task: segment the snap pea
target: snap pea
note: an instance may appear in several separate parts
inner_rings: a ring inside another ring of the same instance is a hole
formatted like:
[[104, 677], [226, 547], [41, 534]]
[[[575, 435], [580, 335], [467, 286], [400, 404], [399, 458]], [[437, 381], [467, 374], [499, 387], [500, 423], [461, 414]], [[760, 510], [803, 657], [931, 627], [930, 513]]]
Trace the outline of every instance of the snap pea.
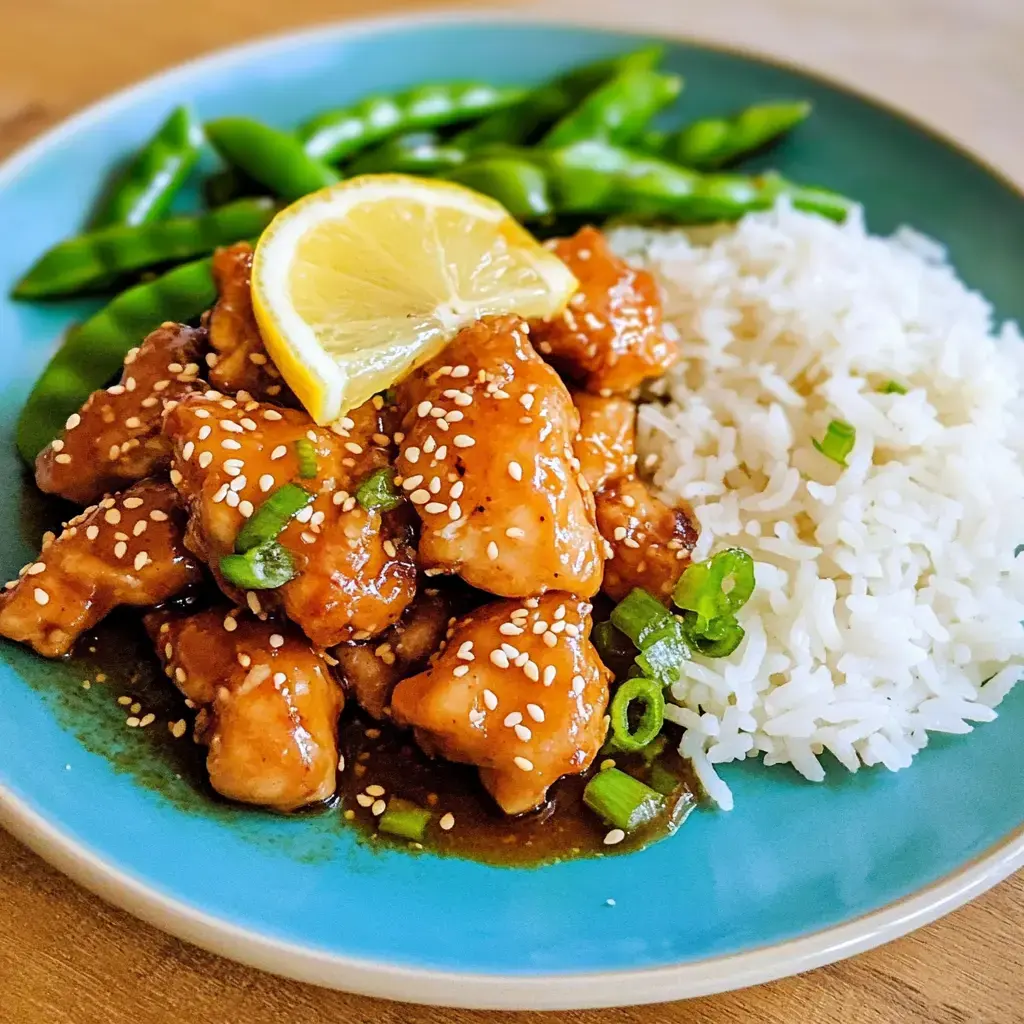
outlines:
[[13, 297], [24, 299], [48, 298], [72, 295], [107, 283], [124, 275], [168, 262], [186, 260], [212, 252], [218, 246], [233, 243], [260, 233], [273, 217], [276, 208], [270, 199], [241, 200], [200, 216], [185, 216], [134, 226], [116, 225], [70, 239], [57, 245], [44, 254], [14, 288]]
[[548, 218], [554, 211], [551, 201], [547, 177], [543, 168], [530, 160], [512, 155], [493, 155], [472, 161], [448, 173], [445, 177], [496, 199], [517, 219], [526, 221]]
[[202, 185], [203, 198], [208, 207], [215, 208], [241, 198], [249, 198], [263, 195], [266, 189], [234, 167], [226, 167], [206, 177]]
[[350, 175], [387, 172], [426, 175], [454, 168], [465, 162], [467, 155], [465, 148], [445, 141], [435, 132], [421, 132], [402, 135], [387, 141], [363, 154], [344, 169]]
[[91, 226], [97, 228], [118, 224], [137, 225], [157, 220], [163, 215], [197, 161], [203, 140], [202, 129], [185, 107], [178, 107], [168, 117], [117, 178], [92, 219]]
[[116, 297], [94, 315], [70, 332], [35, 384], [20, 414], [16, 434], [16, 444], [23, 458], [31, 465], [39, 451], [59, 434], [68, 416], [79, 408], [91, 392], [105, 385], [118, 371], [128, 350], [165, 321], [187, 322], [196, 318], [214, 302], [216, 293], [211, 271], [211, 257], [182, 265], [151, 281], [134, 286]]
[[727, 118], [704, 119], [693, 123], [676, 132], [660, 135], [651, 135], [645, 140], [643, 148], [672, 161], [697, 169], [715, 169], [737, 161], [761, 149], [775, 141], [809, 116], [812, 108], [809, 102], [789, 102], [753, 105]]
[[205, 127], [207, 137], [226, 162], [258, 182], [283, 199], [290, 201], [338, 182], [341, 178], [331, 167], [305, 152], [300, 141], [290, 134], [245, 117], [227, 117], [208, 123]]
[[680, 76], [643, 69], [634, 69], [619, 74], [589, 94], [582, 103], [556, 123], [540, 143], [546, 148], [556, 148], [584, 140], [600, 140], [619, 143], [628, 143], [637, 137], [656, 113], [674, 100], [682, 89], [683, 81]]
[[476, 82], [456, 82], [423, 85], [395, 94], [369, 97], [343, 109], [322, 114], [300, 126], [298, 135], [308, 155], [329, 163], [340, 161], [393, 135], [415, 130], [459, 123], [503, 109], [519, 101], [523, 95], [523, 89]]
[[648, 70], [656, 66], [664, 56], [664, 47], [657, 45], [621, 54], [575, 68], [532, 90], [518, 103], [495, 113], [455, 137], [454, 142], [469, 149], [488, 143], [526, 144], [535, 141], [543, 131], [574, 108], [596, 89], [617, 75], [630, 70]]

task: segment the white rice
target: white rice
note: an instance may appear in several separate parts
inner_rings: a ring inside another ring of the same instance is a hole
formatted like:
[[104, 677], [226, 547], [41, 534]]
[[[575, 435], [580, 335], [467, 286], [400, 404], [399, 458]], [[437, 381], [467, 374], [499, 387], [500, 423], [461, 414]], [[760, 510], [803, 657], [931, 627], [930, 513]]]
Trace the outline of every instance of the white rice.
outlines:
[[[767, 765], [790, 764], [811, 781], [825, 777], [819, 754], [828, 750], [849, 771], [878, 763], [893, 771], [907, 767], [932, 732], [965, 733], [996, 716], [994, 709], [1017, 682], [1024, 656], [1024, 558], [1015, 561], [1015, 546], [1024, 540], [1023, 343], [1014, 324], [997, 329], [988, 303], [959, 280], [934, 242], [905, 228], [889, 240], [869, 236], [858, 215], [843, 226], [782, 208], [748, 217], [733, 229], [685, 233], [625, 227], [611, 233], [615, 250], [654, 271], [664, 287], [667, 320], [678, 330], [683, 358], [659, 386], [662, 400], [641, 406], [638, 447], [664, 497], [690, 501], [702, 527], [696, 558], [729, 546], [744, 547], [756, 560], [757, 590], [740, 615], [746, 638], [730, 657], [687, 662], [667, 714], [686, 729], [681, 746], [711, 797], [725, 810], [733, 797], [713, 766], [756, 755]], [[844, 470], [812, 448], [832, 419], [845, 420], [857, 429], [854, 449]], [[907, 395], [881, 393], [891, 379], [909, 388]]]

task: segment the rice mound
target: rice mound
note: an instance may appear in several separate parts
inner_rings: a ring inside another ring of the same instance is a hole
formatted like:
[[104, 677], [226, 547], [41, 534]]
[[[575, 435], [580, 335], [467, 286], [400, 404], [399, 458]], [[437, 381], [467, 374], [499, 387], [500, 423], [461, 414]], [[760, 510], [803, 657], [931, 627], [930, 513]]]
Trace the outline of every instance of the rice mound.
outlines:
[[[666, 319], [679, 333], [682, 358], [639, 409], [638, 442], [641, 463], [666, 500], [690, 501], [701, 526], [697, 560], [730, 545], [747, 549], [756, 561], [757, 589], [739, 617], [746, 637], [731, 657], [686, 662], [665, 715], [686, 728], [681, 746], [713, 800], [730, 810], [733, 797], [714, 765], [758, 755], [766, 765], [790, 764], [811, 781], [825, 778], [818, 755], [827, 750], [849, 771], [878, 763], [893, 771], [907, 767], [933, 731], [962, 734], [995, 717], [994, 709], [1016, 684], [1024, 656], [1024, 569], [1014, 552], [1024, 536], [1024, 466], [1021, 425], [1024, 344], [1015, 324], [995, 325], [989, 303], [958, 280], [937, 244], [906, 228], [887, 240], [867, 234], [859, 212], [841, 226], [782, 206], [725, 229], [690, 231], [619, 227], [610, 234], [615, 251], [654, 272], [664, 288]], [[833, 418], [856, 428], [856, 442], [845, 469], [814, 450]], [[906, 394], [883, 392], [891, 380], [908, 389]]]

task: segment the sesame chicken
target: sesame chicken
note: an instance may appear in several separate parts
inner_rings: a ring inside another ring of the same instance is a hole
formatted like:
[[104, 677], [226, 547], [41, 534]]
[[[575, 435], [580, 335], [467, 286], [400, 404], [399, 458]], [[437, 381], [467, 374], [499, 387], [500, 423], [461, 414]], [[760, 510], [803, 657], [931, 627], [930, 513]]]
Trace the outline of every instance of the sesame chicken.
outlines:
[[608, 481], [633, 472], [636, 463], [635, 444], [636, 405], [628, 399], [596, 396], [584, 391], [573, 391], [572, 398], [580, 416], [580, 427], [575, 440], [575, 452], [580, 462], [580, 468], [595, 496]]
[[220, 606], [185, 618], [156, 612], [146, 616], [146, 625], [168, 677], [199, 710], [194, 728], [195, 741], [208, 747], [207, 766], [212, 787], [225, 798], [286, 811], [327, 800], [335, 791], [338, 758], [337, 729], [344, 696], [325, 663], [298, 630], [286, 623], [264, 622], [247, 613]]
[[251, 276], [254, 251], [249, 242], [240, 242], [234, 245], [217, 250], [213, 257], [212, 270], [219, 297], [209, 317], [209, 338], [213, 351], [208, 358], [208, 378], [214, 388], [232, 394], [243, 391], [258, 400], [289, 406], [297, 405], [295, 398], [266, 352], [253, 310], [251, 292]]
[[548, 322], [532, 323], [534, 342], [539, 352], [561, 371], [589, 391], [602, 394], [629, 392], [647, 379], [662, 375], [677, 357], [676, 345], [664, 335], [660, 297], [655, 279], [648, 272], [631, 266], [613, 254], [600, 230], [585, 226], [574, 237], [555, 240], [552, 247], [578, 280], [581, 286], [562, 314]]
[[471, 585], [507, 597], [534, 595], [555, 589], [591, 596], [600, 586], [602, 560], [591, 495], [572, 449], [578, 419], [565, 386], [530, 346], [527, 325], [515, 316], [485, 319], [463, 330], [437, 357], [415, 371], [399, 386], [397, 402], [406, 411], [397, 468], [405, 491], [423, 523], [418, 556], [425, 569], [458, 574]]
[[[357, 503], [354, 491], [371, 470], [389, 464], [389, 450], [373, 441], [380, 432], [379, 410], [371, 403], [339, 422], [334, 430], [317, 426], [306, 413], [251, 401], [235, 400], [213, 391], [191, 396], [168, 412], [164, 427], [175, 448], [170, 478], [184, 498], [190, 515], [185, 544], [209, 565], [222, 590], [235, 602], [266, 613], [280, 607], [318, 646], [327, 647], [349, 639], [366, 639], [397, 621], [415, 593], [415, 557], [400, 514], [367, 510]], [[290, 520], [277, 539], [293, 558], [298, 574], [278, 589], [243, 593], [220, 574], [220, 558], [232, 552], [240, 527], [276, 489], [291, 481], [315, 495], [315, 500]], [[296, 444], [305, 438], [316, 456], [316, 477], [301, 478]]]
[[426, 671], [398, 683], [391, 698], [395, 721], [414, 728], [417, 741], [427, 752], [479, 767], [481, 782], [506, 814], [520, 814], [543, 804], [549, 787], [562, 775], [582, 773], [590, 766], [604, 740], [610, 676], [590, 642], [591, 605], [574, 595], [551, 591], [540, 598], [495, 601], [457, 620], [446, 648]]
[[185, 515], [173, 486], [148, 479], [89, 508], [70, 521], [60, 536], [45, 539], [38, 559], [24, 567], [18, 579], [0, 593], [0, 634], [31, 646], [44, 657], [58, 657], [68, 652], [76, 639], [119, 605], [146, 606], [162, 603], [201, 579], [201, 569], [183, 545]]
[[85, 505], [147, 476], [156, 475], [170, 464], [171, 445], [160, 431], [164, 410], [198, 387], [199, 361], [206, 332], [169, 322], [151, 333], [140, 346], [127, 352], [120, 383], [92, 393], [78, 412], [70, 415], [60, 436], [40, 452], [36, 460], [36, 483], [42, 491]]

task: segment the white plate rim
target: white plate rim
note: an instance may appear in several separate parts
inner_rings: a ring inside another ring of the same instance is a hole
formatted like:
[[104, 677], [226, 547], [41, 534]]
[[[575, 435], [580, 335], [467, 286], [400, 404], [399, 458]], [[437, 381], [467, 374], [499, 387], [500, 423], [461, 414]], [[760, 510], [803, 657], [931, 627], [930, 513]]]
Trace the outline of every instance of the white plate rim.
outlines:
[[[169, 934], [239, 962], [300, 981], [368, 996], [432, 1005], [505, 1010], [563, 1010], [646, 1004], [710, 995], [764, 983], [841, 960], [901, 937], [956, 909], [1024, 867], [1024, 826], [978, 857], [934, 883], [870, 913], [798, 938], [740, 953], [661, 967], [624, 971], [539, 975], [462, 973], [406, 967], [326, 953], [252, 933], [163, 894], [111, 864], [48, 820], [0, 783], [0, 825], [62, 873], [100, 897]], [[672, 33], [654, 28], [633, 32], [607, 21], [554, 17], [539, 9], [482, 12], [452, 8], [412, 15], [390, 15], [323, 24], [298, 31], [279, 33], [204, 54], [128, 86], [68, 117], [0, 163], [0, 188], [4, 188], [41, 157], [75, 133], [109, 117], [150, 91], [161, 91], [201, 69], [301, 47], [328, 34], [341, 38], [373, 33], [389, 28], [463, 21], [561, 24], [570, 27], [599, 27], [624, 34], [672, 38]], [[840, 82], [837, 86], [872, 105], [884, 108], [961, 151], [1016, 192], [1016, 183], [973, 151], [910, 115]], [[701, 45], [781, 66], [832, 83], [826, 75], [771, 56], [693, 39]]]

